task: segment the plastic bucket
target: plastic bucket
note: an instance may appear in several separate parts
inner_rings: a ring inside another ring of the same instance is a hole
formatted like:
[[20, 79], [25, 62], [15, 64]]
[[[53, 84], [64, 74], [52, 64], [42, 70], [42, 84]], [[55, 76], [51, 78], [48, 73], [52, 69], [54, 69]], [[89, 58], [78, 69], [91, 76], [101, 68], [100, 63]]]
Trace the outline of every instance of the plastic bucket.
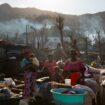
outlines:
[[70, 86], [71, 84], [71, 79], [65, 79], [65, 84]]

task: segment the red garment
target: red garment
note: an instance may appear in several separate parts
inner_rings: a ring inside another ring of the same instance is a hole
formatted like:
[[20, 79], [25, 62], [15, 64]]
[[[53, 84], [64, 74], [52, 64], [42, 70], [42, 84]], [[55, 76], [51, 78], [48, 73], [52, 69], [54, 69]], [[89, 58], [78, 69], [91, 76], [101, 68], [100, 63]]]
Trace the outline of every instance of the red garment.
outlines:
[[76, 85], [77, 81], [80, 77], [81, 76], [81, 72], [84, 70], [84, 66], [81, 61], [71, 62], [70, 60], [66, 62], [64, 66], [64, 71], [68, 71], [69, 72], [70, 71], [71, 86], [72, 85]]
[[76, 85], [77, 81], [80, 79], [81, 75], [79, 72], [74, 72], [76, 73], [73, 73], [70, 75], [71, 83], [72, 86]]
[[44, 67], [46, 67], [47, 68], [50, 75], [52, 75], [54, 73], [56, 64], [56, 61], [50, 61], [46, 60], [44, 63]]

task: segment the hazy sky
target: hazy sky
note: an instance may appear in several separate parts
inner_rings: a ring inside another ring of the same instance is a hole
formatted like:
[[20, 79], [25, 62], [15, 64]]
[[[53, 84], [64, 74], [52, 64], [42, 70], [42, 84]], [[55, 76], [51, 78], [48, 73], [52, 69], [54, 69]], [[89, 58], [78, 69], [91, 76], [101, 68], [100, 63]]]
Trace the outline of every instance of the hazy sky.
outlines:
[[105, 0], [0, 0], [0, 4], [5, 3], [9, 3], [11, 6], [16, 7], [35, 7], [40, 9], [47, 10], [51, 11], [64, 13], [69, 14], [78, 14], [76, 15], [87, 13], [94, 13], [102, 11], [105, 11]]

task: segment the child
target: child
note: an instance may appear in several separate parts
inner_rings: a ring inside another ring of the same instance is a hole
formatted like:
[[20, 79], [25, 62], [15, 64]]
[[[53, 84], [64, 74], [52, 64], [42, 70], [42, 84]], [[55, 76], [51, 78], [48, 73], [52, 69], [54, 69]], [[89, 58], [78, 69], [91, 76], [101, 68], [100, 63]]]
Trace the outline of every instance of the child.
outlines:
[[51, 77], [51, 80], [56, 82], [60, 83], [64, 82], [62, 75], [62, 71], [59, 69], [60, 68], [56, 66], [54, 72]]

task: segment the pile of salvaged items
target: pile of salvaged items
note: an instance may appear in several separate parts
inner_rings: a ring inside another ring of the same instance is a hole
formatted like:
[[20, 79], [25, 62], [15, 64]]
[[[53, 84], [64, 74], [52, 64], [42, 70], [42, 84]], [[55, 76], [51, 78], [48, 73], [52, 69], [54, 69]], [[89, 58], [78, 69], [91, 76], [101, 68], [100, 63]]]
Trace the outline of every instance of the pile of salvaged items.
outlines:
[[19, 100], [22, 98], [23, 91], [24, 83], [23, 81], [20, 81], [16, 79], [8, 78], [0, 78], [0, 104], [11, 105], [11, 104], [18, 105]]

